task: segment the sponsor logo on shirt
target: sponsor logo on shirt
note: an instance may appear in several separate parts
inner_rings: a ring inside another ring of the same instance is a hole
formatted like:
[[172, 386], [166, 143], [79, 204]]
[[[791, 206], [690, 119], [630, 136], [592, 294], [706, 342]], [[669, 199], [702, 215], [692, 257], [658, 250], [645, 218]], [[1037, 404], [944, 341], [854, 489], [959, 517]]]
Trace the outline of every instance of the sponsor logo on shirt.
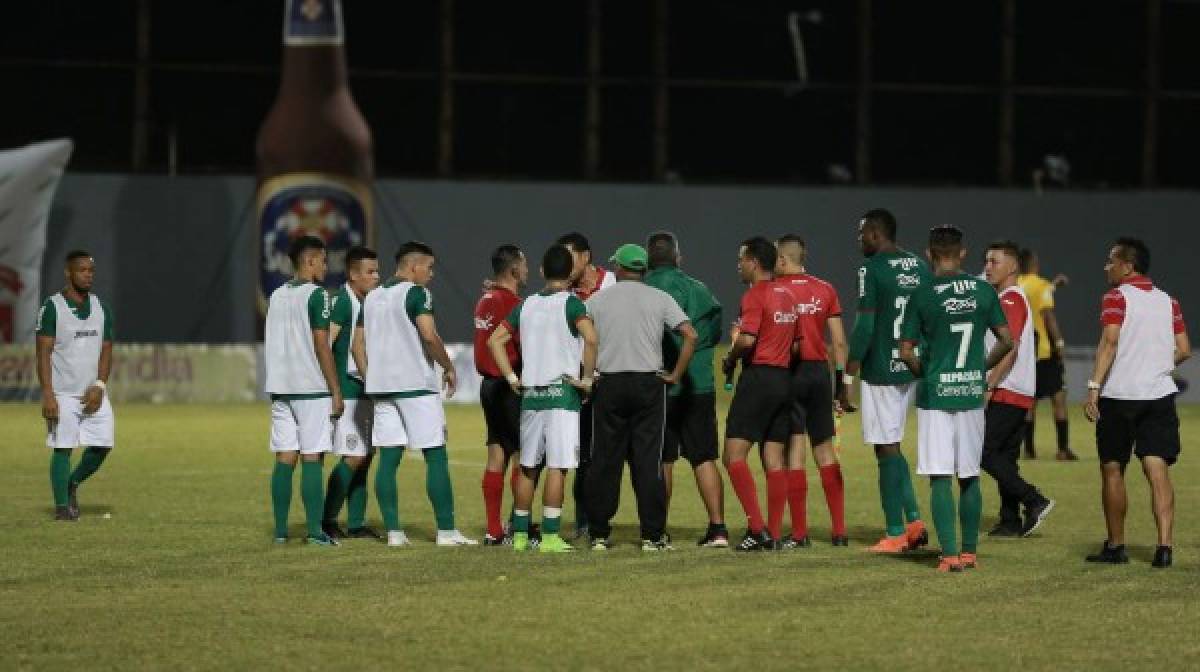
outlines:
[[946, 384], [977, 382], [983, 381], [983, 372], [976, 370], [972, 371], [958, 371], [941, 373], [939, 376], [939, 382]]
[[905, 274], [901, 273], [896, 276], [897, 285], [902, 289], [914, 289], [920, 286], [920, 277], [916, 275]]
[[775, 324], [788, 324], [796, 322], [798, 315], [794, 312], [776, 311], [773, 316], [773, 320]]
[[916, 269], [919, 265], [919, 260], [912, 257], [905, 257], [903, 258], [891, 259], [887, 261], [892, 268], [899, 268], [906, 271]]
[[823, 304], [822, 300], [819, 298], [814, 298], [810, 303], [798, 303], [795, 307], [797, 314], [802, 315], [814, 315], [819, 313]]
[[943, 307], [946, 313], [951, 314], [966, 314], [975, 312], [977, 309], [977, 302], [974, 297], [962, 298], [952, 298], [945, 299], [942, 303]]
[[475, 317], [474, 322], [476, 330], [487, 331], [491, 329], [494, 323], [494, 316], [490, 314], [484, 317]]
[[84, 338], [95, 337], [99, 335], [97, 330], [91, 329], [93, 330], [77, 330], [74, 335], [75, 339]]

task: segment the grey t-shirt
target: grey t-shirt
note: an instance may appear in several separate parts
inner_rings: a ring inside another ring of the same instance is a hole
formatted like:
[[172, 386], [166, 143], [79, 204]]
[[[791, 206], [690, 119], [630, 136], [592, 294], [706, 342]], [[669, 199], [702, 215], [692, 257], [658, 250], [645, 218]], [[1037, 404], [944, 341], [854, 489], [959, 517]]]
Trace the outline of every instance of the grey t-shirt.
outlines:
[[601, 373], [636, 372], [656, 372], [663, 368], [662, 341], [664, 328], [673, 330], [689, 320], [670, 294], [637, 281], [621, 281], [593, 296], [586, 303], [595, 325], [599, 342], [597, 368]]

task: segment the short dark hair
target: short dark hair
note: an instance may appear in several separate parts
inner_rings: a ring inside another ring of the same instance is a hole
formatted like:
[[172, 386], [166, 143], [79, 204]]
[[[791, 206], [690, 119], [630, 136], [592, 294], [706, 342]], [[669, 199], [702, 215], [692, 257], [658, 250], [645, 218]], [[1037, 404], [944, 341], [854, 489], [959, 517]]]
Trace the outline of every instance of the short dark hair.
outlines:
[[1018, 255], [1018, 260], [1021, 274], [1027, 274], [1031, 272], [1033, 262], [1036, 256], [1036, 252], [1030, 248], [1020, 248]]
[[674, 266], [678, 264], [679, 252], [679, 247], [677, 239], [673, 233], [665, 231], [658, 231], [651, 234], [647, 239], [647, 248], [649, 267]]
[[962, 249], [963, 239], [963, 233], [961, 229], [951, 225], [941, 225], [930, 229], [928, 246], [931, 254], [934, 258], [946, 258], [957, 254]]
[[793, 244], [799, 246], [800, 252], [797, 258], [789, 258], [794, 263], [799, 264], [803, 264], [805, 260], [807, 246], [803, 238], [798, 235], [789, 233], [778, 238], [776, 242], [777, 250], [781, 248], [785, 245], [789, 245]]
[[1129, 237], [1120, 237], [1115, 241], [1119, 258], [1132, 264], [1135, 271], [1141, 275], [1149, 272], [1151, 259], [1149, 247], [1140, 239]]
[[755, 236], [742, 242], [741, 246], [745, 248], [744, 256], [754, 259], [761, 267], [769, 272], [773, 272], [777, 261], [777, 251], [774, 245], [764, 237], [760, 236]]
[[491, 265], [494, 275], [499, 275], [509, 270], [518, 264], [523, 255], [521, 249], [515, 245], [511, 244], [503, 244], [496, 248], [493, 252], [490, 259]]
[[91, 258], [92, 256], [90, 252], [82, 249], [73, 249], [66, 254], [65, 259], [65, 264], [69, 267], [74, 260], [82, 258]]
[[573, 268], [574, 261], [570, 251], [563, 244], [555, 244], [546, 250], [543, 256], [542, 265], [542, 271], [546, 281], [569, 279]]
[[869, 227], [883, 234], [887, 240], [895, 242], [898, 228], [896, 219], [890, 211], [881, 208], [877, 208], [868, 211], [861, 218]]
[[294, 266], [299, 266], [301, 257], [310, 250], [325, 250], [326, 246], [324, 242], [321, 238], [310, 235], [306, 235], [293, 240], [289, 249], [288, 255]]
[[347, 251], [346, 260], [346, 268], [349, 269], [359, 262], [365, 260], [376, 260], [378, 257], [376, 252], [369, 248], [362, 246], [354, 246]]
[[569, 246], [573, 250], [577, 252], [591, 251], [589, 240], [583, 234], [576, 232], [572, 232], [560, 236], [556, 241], [557, 245]]
[[428, 256], [435, 256], [432, 248], [428, 245], [422, 242], [416, 241], [408, 241], [400, 246], [395, 255], [394, 259], [397, 264], [401, 263], [405, 258], [413, 254], [422, 254]]
[[1014, 241], [1007, 239], [1000, 239], [990, 243], [985, 251], [998, 250], [1006, 254], [1016, 260], [1020, 263], [1021, 253], [1021, 248]]

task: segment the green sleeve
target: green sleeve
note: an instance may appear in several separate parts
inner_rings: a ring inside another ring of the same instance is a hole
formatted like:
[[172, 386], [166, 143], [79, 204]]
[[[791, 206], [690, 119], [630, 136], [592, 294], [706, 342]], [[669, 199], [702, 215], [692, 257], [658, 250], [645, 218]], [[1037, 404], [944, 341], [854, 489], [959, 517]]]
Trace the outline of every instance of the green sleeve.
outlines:
[[39, 312], [36, 328], [37, 335], [53, 337], [56, 336], [56, 310], [53, 301], [48, 298], [43, 304]]
[[410, 320], [415, 321], [418, 316], [425, 314], [434, 315], [434, 310], [432, 300], [432, 295], [425, 286], [415, 285], [408, 290], [405, 303], [406, 311]]
[[329, 298], [327, 293], [322, 287], [317, 287], [311, 292], [308, 303], [308, 309], [310, 325], [313, 330], [321, 329], [328, 330], [330, 321], [330, 311]]
[[103, 341], [113, 342], [114, 338], [114, 322], [113, 313], [110, 306], [107, 303], [101, 302], [101, 307], [104, 312], [103, 335]]
[[912, 295], [904, 315], [901, 330], [901, 340], [913, 341], [917, 341], [921, 340], [921, 315], [925, 302], [925, 292], [919, 291]]
[[339, 292], [332, 297], [330, 307], [330, 322], [344, 328], [351, 326], [352, 314], [352, 307], [350, 298], [344, 286]]
[[876, 316], [877, 286], [869, 265], [865, 264], [858, 269], [858, 300], [855, 324], [850, 339], [849, 361], [862, 362], [869, 351], [874, 335]]
[[[994, 290], [989, 293], [989, 298], [991, 302], [991, 308], [988, 317], [988, 327], [995, 327], [1003, 325], [1007, 325], [1007, 319], [1003, 312], [1002, 306], [997, 294]], [[1019, 337], [1019, 334], [1014, 334], [1014, 337]]]
[[525, 301], [522, 299], [509, 313], [505, 321], [508, 325], [511, 333], [518, 333], [519, 329], [519, 325], [520, 313]]
[[876, 277], [872, 270], [868, 264], [864, 264], [859, 268], [857, 273], [858, 279], [858, 298], [857, 307], [858, 311], [872, 311], [877, 309], [877, 296], [878, 290]]
[[569, 296], [565, 306], [565, 312], [568, 325], [570, 331], [573, 336], [579, 336], [577, 322], [588, 315], [586, 305], [577, 296]]

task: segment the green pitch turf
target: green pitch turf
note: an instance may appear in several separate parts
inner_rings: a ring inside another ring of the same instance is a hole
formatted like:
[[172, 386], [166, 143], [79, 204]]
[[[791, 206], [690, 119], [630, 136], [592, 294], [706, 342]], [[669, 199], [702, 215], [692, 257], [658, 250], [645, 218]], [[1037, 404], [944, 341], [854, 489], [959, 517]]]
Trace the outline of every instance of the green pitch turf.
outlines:
[[[880, 535], [875, 461], [860, 444], [856, 416], [845, 423], [843, 452], [851, 548], [830, 547], [827, 515], [817, 473], [810, 468], [809, 518], [815, 546], [806, 550], [745, 556], [694, 547], [706, 521], [686, 465], [678, 465], [671, 527], [676, 553], [643, 556], [637, 548], [633, 498], [625, 490], [612, 553], [562, 556], [516, 555], [509, 548], [435, 548], [421, 461], [409, 454], [401, 466], [401, 514], [416, 545], [402, 550], [355, 539], [334, 550], [271, 542], [267, 406], [118, 406], [118, 445], [102, 470], [79, 491], [84, 516], [77, 525], [51, 522], [48, 458], [36, 405], [0, 405], [0, 505], [4, 526], [0, 559], [0, 669], [639, 669], [893, 669], [938, 670], [1194, 669], [1200, 650], [1200, 537], [1193, 514], [1200, 506], [1200, 463], [1194, 453], [1200, 408], [1182, 408], [1185, 452], [1174, 472], [1177, 498], [1176, 567], [1163, 572], [1149, 568], [1154, 538], [1146, 485], [1135, 464], [1129, 475], [1131, 565], [1099, 568], [1082, 562], [1104, 537], [1091, 428], [1075, 413], [1071, 431], [1082, 462], [1025, 461], [1021, 467], [1059, 506], [1034, 539], [981, 542], [979, 571], [944, 576], [934, 572], [934, 554], [875, 558], [863, 550]], [[482, 419], [475, 406], [449, 406], [450, 446], [459, 526], [472, 537], [482, 537]], [[744, 519], [728, 485], [725, 502], [733, 533], [740, 536]], [[997, 505], [994, 483], [984, 477], [986, 529]], [[1051, 455], [1053, 425], [1045, 415], [1039, 427], [1043, 455]], [[292, 535], [303, 534], [297, 475]], [[918, 483], [923, 512], [928, 510], [928, 486]], [[372, 493], [369, 518], [379, 524]]]

